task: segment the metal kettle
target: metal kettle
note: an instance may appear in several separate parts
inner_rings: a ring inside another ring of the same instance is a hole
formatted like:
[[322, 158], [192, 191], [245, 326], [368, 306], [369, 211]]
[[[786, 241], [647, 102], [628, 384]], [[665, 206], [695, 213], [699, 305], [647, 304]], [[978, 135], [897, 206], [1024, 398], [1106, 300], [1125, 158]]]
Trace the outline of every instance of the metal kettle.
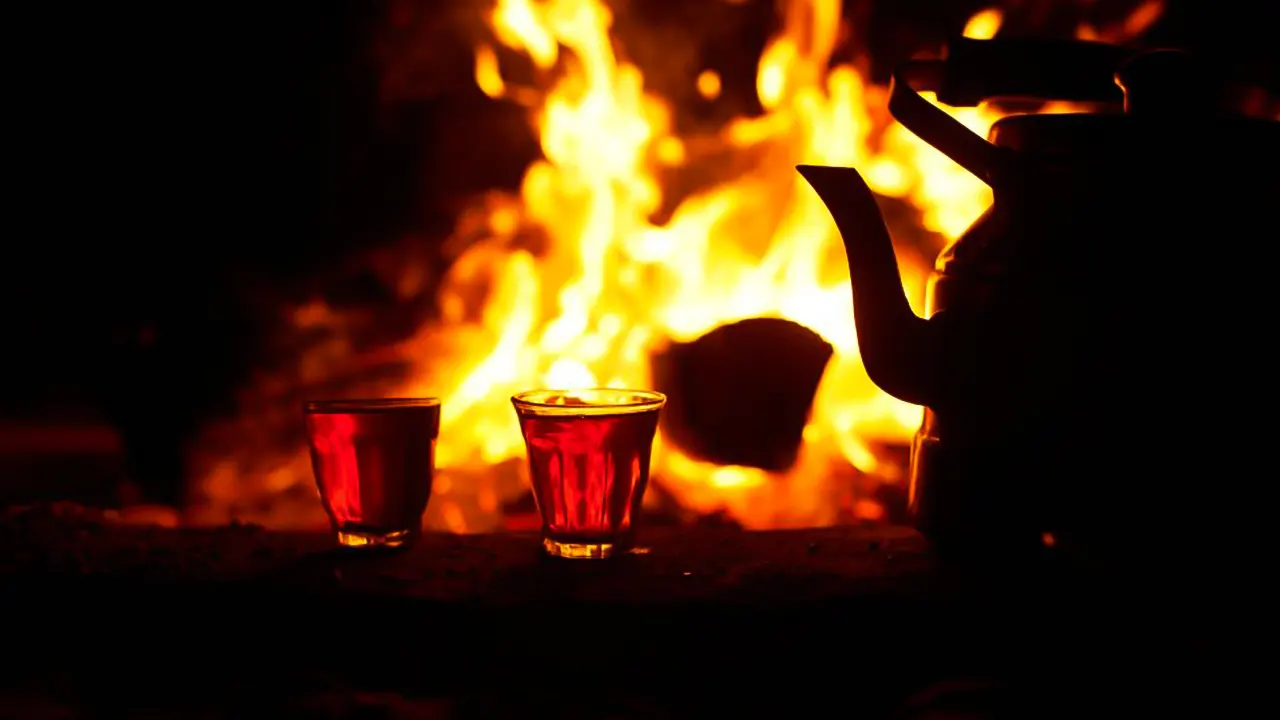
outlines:
[[[1267, 335], [1265, 241], [1275, 241], [1280, 182], [1280, 122], [1233, 116], [1218, 103], [1223, 78], [1191, 55], [1169, 50], [1143, 52], [1098, 43], [963, 39], [951, 43], [945, 59], [906, 62], [895, 73], [888, 107], [898, 121], [992, 187], [994, 202], [966, 233], [942, 252], [928, 286], [927, 319], [914, 315], [903, 291], [894, 251], [874, 196], [855, 169], [812, 166], [797, 167], [831, 212], [847, 252], [859, 345], [870, 379], [890, 395], [924, 406], [923, 422], [912, 443], [910, 509], [915, 525], [943, 555], [974, 558], [1028, 558], [1066, 551], [1087, 562], [1160, 543], [1160, 531], [1210, 512], [1203, 496], [1208, 477], [1251, 472], [1250, 452], [1237, 452], [1245, 428], [1235, 421], [1242, 394], [1274, 391]], [[1105, 108], [1099, 113], [1013, 115], [996, 122], [985, 140], [918, 95], [924, 88], [954, 107], [1007, 96], [1094, 102]]]

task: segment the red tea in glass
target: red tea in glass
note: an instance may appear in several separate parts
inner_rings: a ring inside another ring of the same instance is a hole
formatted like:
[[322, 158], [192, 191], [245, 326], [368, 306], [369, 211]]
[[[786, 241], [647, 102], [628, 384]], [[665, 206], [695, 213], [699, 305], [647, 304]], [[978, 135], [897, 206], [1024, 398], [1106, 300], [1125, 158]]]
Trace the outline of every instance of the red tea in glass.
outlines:
[[661, 393], [634, 390], [594, 389], [570, 391], [539, 390], [522, 393], [512, 397], [527, 449], [533, 492], [542, 520], [543, 547], [549, 555], [570, 558], [606, 558], [630, 548], [634, 525], [648, 480], [651, 450], [664, 397]]
[[436, 398], [408, 399], [335, 400], [308, 402], [304, 411], [314, 474], [323, 504], [339, 543], [347, 547], [374, 547], [395, 548], [409, 545], [420, 533], [422, 519], [433, 483], [435, 445], [439, 430], [440, 402]]

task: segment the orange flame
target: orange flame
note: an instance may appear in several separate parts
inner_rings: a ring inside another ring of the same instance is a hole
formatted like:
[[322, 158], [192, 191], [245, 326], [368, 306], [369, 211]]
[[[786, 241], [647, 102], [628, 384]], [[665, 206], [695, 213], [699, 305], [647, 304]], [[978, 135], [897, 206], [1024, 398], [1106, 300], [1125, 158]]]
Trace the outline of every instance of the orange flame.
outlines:
[[[720, 325], [750, 317], [777, 316], [805, 325], [836, 348], [818, 391], [797, 465], [782, 475], [744, 467], [719, 467], [690, 458], [659, 436], [654, 449], [654, 473], [684, 506], [703, 512], [725, 510], [748, 528], [831, 524], [842, 506], [867, 519], [880, 518], [884, 509], [866, 497], [852, 497], [850, 468], [891, 483], [899, 469], [877, 455], [876, 442], [906, 442], [919, 423], [920, 409], [888, 397], [869, 381], [860, 362], [843, 251], [825, 209], [792, 169], [799, 162], [859, 167], [874, 190], [917, 207], [923, 227], [946, 240], [957, 238], [991, 201], [987, 187], [896, 123], [885, 112], [885, 94], [849, 63], [828, 67], [842, 23], [840, 0], [791, 0], [758, 63], [756, 90], [765, 114], [735, 119], [713, 137], [683, 137], [673, 129], [671, 105], [646, 90], [643, 73], [614, 52], [611, 10], [600, 0], [499, 0], [487, 19], [496, 43], [524, 54], [553, 81], [545, 88], [515, 86], [505, 78], [493, 45], [475, 48], [475, 83], [491, 98], [513, 98], [530, 107], [544, 157], [527, 168], [518, 197], [492, 196], [482, 207], [482, 233], [453, 264], [441, 287], [442, 323], [424, 328], [400, 350], [417, 361], [415, 373], [396, 394], [444, 397], [438, 461], [441, 470], [430, 512], [431, 524], [458, 531], [494, 528], [500, 502], [520, 495], [524, 486], [493, 467], [520, 467], [524, 448], [508, 397], [527, 388], [649, 387], [649, 356], [668, 342], [692, 340]], [[666, 198], [659, 174], [729, 161], [735, 173], [680, 200], [664, 222], [652, 220]], [[242, 490], [247, 471], [228, 459], [201, 479], [208, 513], [223, 514]], [[284, 457], [255, 482], [276, 491], [311, 482], [305, 451]], [[899, 258], [910, 295], [921, 301], [927, 263], [905, 255]], [[965, 35], [991, 38], [1002, 23], [999, 10], [984, 10], [969, 20]], [[996, 115], [990, 109], [943, 109], [984, 135]], [[546, 251], [534, 256], [515, 240], [534, 231], [545, 237]], [[704, 98], [720, 93], [719, 76], [706, 71], [696, 81]], [[257, 520], [283, 525], [288, 518], [276, 515]]]

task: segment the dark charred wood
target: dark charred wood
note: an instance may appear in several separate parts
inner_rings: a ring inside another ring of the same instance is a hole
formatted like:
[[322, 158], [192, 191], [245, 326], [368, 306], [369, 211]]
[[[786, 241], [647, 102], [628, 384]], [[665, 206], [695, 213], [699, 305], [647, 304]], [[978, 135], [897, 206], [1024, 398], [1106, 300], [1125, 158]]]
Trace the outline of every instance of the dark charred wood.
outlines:
[[716, 328], [694, 342], [672, 344], [653, 359], [655, 385], [669, 397], [663, 415], [663, 428], [668, 437], [686, 451], [706, 461], [781, 471], [794, 464], [815, 392], [834, 348], [811, 330], [787, 320], [762, 318], [746, 320]]

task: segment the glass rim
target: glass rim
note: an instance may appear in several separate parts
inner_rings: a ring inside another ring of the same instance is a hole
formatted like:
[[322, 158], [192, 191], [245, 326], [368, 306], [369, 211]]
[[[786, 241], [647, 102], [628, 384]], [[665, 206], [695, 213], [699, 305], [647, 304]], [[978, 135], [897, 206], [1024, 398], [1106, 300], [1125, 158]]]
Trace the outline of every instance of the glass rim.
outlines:
[[[586, 388], [582, 389], [540, 389], [521, 392], [512, 396], [511, 400], [518, 413], [536, 415], [576, 416], [589, 415], [611, 415], [640, 413], [658, 410], [664, 405], [667, 399], [665, 394], [656, 391], [625, 388]], [[583, 404], [568, 404], [554, 400], [577, 399]]]
[[343, 399], [326, 399], [306, 401], [303, 405], [304, 412], [311, 413], [355, 412], [400, 409], [423, 409], [438, 408], [442, 401], [438, 398], [432, 397], [409, 398], [365, 398]]

